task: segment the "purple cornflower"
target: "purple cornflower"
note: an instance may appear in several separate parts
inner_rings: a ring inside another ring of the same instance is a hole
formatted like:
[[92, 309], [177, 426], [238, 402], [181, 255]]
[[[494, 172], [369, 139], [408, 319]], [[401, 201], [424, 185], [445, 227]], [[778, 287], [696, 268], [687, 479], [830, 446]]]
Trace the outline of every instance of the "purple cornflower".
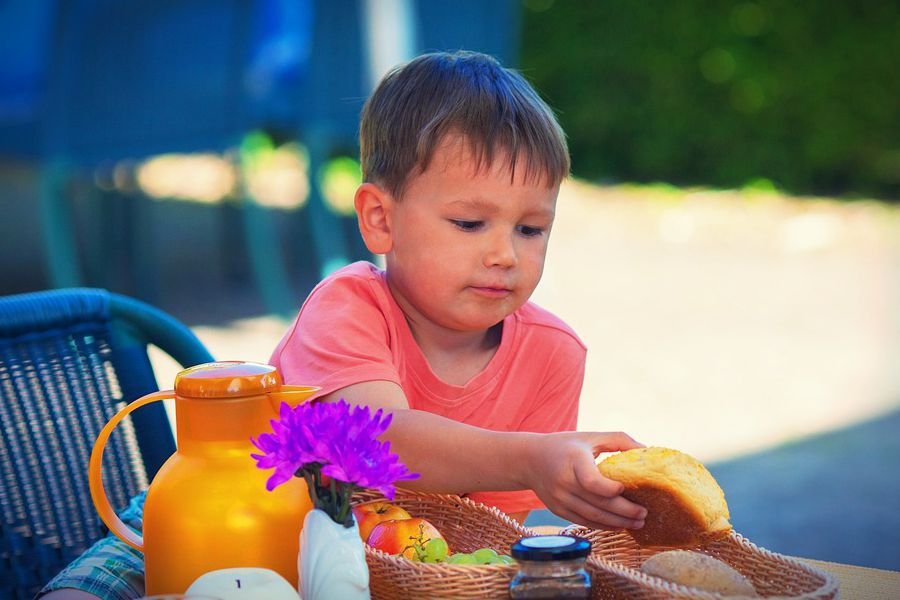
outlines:
[[285, 403], [281, 404], [279, 419], [271, 421], [272, 433], [264, 433], [251, 442], [264, 454], [251, 454], [260, 469], [275, 469], [265, 485], [270, 491], [295, 476], [302, 477], [307, 481], [311, 498], [315, 506], [324, 510], [337, 522], [349, 527], [352, 522], [350, 511], [350, 498], [355, 490], [363, 488], [377, 489], [387, 498], [394, 499], [396, 481], [418, 478], [418, 474], [411, 473], [395, 454], [390, 452], [390, 443], [378, 441], [377, 437], [386, 431], [393, 417], [379, 409], [372, 415], [368, 406], [351, 406], [342, 399], [338, 403], [308, 402], [292, 408]]

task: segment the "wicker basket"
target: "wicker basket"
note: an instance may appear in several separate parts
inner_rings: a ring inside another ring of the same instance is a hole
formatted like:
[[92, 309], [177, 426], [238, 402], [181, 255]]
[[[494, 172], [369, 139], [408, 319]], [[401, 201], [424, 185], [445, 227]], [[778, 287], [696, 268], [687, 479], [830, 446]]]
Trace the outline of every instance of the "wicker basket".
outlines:
[[[402, 598], [454, 598], [459, 599], [508, 598], [509, 583], [517, 570], [516, 565], [462, 565], [423, 563], [392, 555], [367, 546], [365, 550], [370, 576], [370, 587], [372, 598], [390, 600]], [[405, 509], [413, 516], [425, 518], [441, 532], [452, 552], [471, 552], [480, 548], [492, 548], [499, 553], [508, 554], [512, 544], [520, 538], [533, 533], [497, 509], [454, 495], [426, 494], [397, 490], [396, 497], [390, 502]], [[353, 497], [353, 504], [385, 500], [377, 492], [363, 491]]]
[[[593, 546], [588, 568], [592, 578], [592, 596], [596, 598], [615, 598], [643, 600], [675, 598], [717, 599], [722, 597], [698, 589], [674, 584], [659, 578], [646, 575], [639, 570], [644, 560], [666, 548], [647, 548], [639, 546], [627, 532], [596, 530], [571, 525], [563, 532], [589, 539]], [[808, 600], [832, 599], [838, 597], [838, 583], [832, 575], [805, 563], [758, 547], [737, 533], [732, 533], [728, 537], [690, 549], [703, 552], [727, 563], [747, 577], [762, 597], [794, 598]]]

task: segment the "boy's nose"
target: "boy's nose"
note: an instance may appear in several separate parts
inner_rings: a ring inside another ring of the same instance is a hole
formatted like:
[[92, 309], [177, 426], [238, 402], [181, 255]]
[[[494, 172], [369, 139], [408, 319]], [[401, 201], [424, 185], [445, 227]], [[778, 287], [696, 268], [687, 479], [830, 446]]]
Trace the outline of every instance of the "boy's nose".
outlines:
[[515, 246], [515, 242], [510, 235], [502, 234], [498, 234], [491, 237], [485, 252], [484, 259], [485, 265], [489, 267], [496, 266], [506, 267], [507, 268], [517, 265], [517, 258]]

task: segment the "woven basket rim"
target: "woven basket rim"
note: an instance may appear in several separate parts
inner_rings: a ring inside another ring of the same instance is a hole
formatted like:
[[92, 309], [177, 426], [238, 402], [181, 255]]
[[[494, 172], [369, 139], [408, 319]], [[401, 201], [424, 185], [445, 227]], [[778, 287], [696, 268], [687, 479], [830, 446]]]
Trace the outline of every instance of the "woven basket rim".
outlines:
[[[809, 564], [797, 558], [777, 553], [759, 546], [738, 532], [734, 531], [717, 541], [729, 541], [754, 554], [758, 555], [768, 561], [789, 565], [799, 569], [822, 580], [822, 584], [814, 590], [810, 590], [796, 596], [779, 595], [780, 598], [836, 598], [839, 590], [839, 583], [833, 575], [814, 565]], [[592, 566], [609, 572], [616, 576], [624, 578], [656, 592], [707, 599], [719, 598], [722, 596], [701, 589], [672, 582], [659, 577], [648, 575], [639, 570], [608, 559], [602, 556], [592, 554], [588, 560]], [[589, 537], [598, 531], [580, 525], [571, 525], [564, 528], [561, 533]], [[668, 547], [654, 547], [660, 551], [675, 549]]]
[[382, 501], [393, 502], [416, 499], [421, 500], [428, 500], [459, 505], [479, 512], [488, 514], [498, 519], [504, 524], [521, 531], [523, 536], [530, 535], [539, 535], [534, 530], [525, 527], [506, 513], [502, 512], [496, 507], [474, 501], [467, 497], [453, 494], [422, 492], [397, 488], [394, 499], [389, 499], [379, 492], [367, 490], [355, 493], [351, 501], [352, 506]]
[[[376, 491], [365, 491], [355, 494], [352, 501], [354, 506], [376, 502], [401, 502], [405, 500], [429, 501], [460, 506], [466, 509], [470, 509], [476, 513], [496, 519], [522, 537], [534, 535], [538, 535], [535, 531], [525, 527], [498, 508], [474, 501], [466, 497], [453, 494], [422, 492], [397, 488], [393, 501]], [[365, 545], [366, 554], [398, 568], [415, 568], [425, 572], [437, 574], [456, 573], [499, 572], [517, 570], [517, 566], [513, 564], [493, 564], [485, 565], [434, 563], [427, 563], [412, 560], [402, 556], [389, 554], [381, 550]]]
[[[365, 545], [365, 554], [370, 572], [370, 585], [373, 599], [390, 599], [418, 595], [421, 590], [428, 590], [426, 595], [431, 598], [475, 599], [505, 596], [508, 592], [508, 586], [518, 568], [516, 564], [496, 564], [480, 565], [419, 562]], [[393, 499], [388, 499], [373, 490], [366, 490], [355, 495], [352, 500], [354, 506], [370, 502], [387, 501], [406, 508], [411, 515], [427, 519], [439, 529], [452, 547], [470, 548], [483, 539], [483, 547], [493, 547], [500, 552], [502, 546], [532, 532], [498, 509], [458, 495], [422, 492], [398, 489]]]

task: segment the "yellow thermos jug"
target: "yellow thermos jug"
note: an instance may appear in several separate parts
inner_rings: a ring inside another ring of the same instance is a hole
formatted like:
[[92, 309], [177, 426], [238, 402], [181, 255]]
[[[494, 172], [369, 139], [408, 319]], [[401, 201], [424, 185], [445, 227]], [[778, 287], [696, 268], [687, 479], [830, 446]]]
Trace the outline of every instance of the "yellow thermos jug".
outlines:
[[[90, 488], [94, 505], [107, 527], [124, 542], [145, 554], [145, 594], [184, 593], [193, 581], [208, 571], [234, 567], [264, 567], [278, 572], [296, 587], [298, 581], [297, 562], [300, 529], [311, 504], [304, 480], [297, 478], [268, 492], [265, 485], [270, 472], [258, 469], [250, 454], [258, 451], [249, 440], [270, 429], [270, 421], [278, 417], [281, 401], [296, 406], [317, 391], [316, 387], [283, 385], [279, 372], [270, 365], [246, 362], [217, 362], [199, 365], [180, 372], [175, 378], [175, 389], [147, 395], [125, 406], [104, 427], [94, 445], [89, 466]], [[109, 502], [102, 484], [101, 469], [103, 450], [114, 427], [132, 411], [149, 403], [173, 397], [175, 401], [176, 436], [177, 450], [162, 466], [149, 485], [143, 512], [143, 536], [137, 534], [119, 519]]]

